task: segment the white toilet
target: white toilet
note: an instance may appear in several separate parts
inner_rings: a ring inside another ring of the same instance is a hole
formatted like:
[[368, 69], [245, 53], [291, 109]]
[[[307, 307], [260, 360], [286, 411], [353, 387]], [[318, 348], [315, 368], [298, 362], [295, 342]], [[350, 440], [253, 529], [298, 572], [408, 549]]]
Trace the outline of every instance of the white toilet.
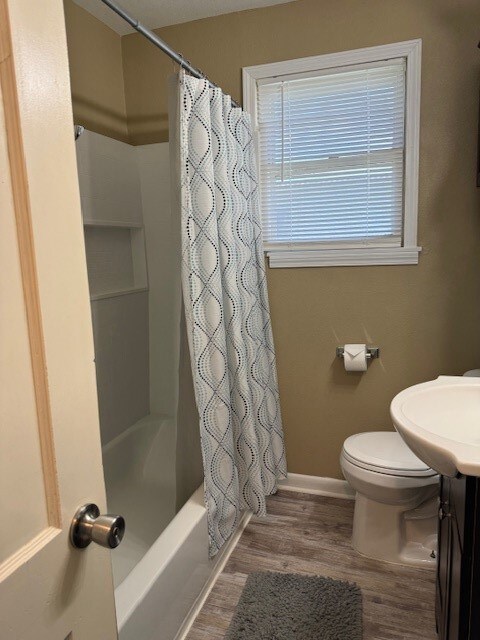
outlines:
[[353, 435], [344, 442], [340, 460], [343, 474], [356, 493], [352, 542], [355, 549], [360, 553], [371, 558], [394, 563], [421, 566], [435, 565], [435, 555], [437, 540], [438, 489], [439, 475], [416, 457], [397, 432], [370, 432]]

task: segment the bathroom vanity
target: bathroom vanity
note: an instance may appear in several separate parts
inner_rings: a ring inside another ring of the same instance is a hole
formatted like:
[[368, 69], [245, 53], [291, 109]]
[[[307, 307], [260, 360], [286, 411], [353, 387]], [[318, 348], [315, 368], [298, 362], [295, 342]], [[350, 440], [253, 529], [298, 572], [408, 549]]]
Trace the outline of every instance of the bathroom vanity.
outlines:
[[438, 554], [436, 601], [436, 613], [437, 629], [440, 640], [480, 640], [480, 478], [471, 476], [459, 475], [455, 479], [442, 475], [440, 489]]
[[454, 376], [440, 376], [435, 380], [409, 387], [395, 396], [391, 404], [390, 411], [394, 425], [405, 441], [421, 460], [441, 475], [439, 512], [437, 590], [436, 610], [437, 628], [440, 640], [480, 640], [480, 441], [479, 437], [480, 415], [480, 377]]

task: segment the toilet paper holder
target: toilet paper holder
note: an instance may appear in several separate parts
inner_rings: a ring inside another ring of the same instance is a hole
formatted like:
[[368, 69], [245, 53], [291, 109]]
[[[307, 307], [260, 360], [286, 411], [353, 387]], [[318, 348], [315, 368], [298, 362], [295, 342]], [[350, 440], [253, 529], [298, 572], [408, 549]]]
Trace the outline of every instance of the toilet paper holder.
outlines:
[[[379, 358], [380, 350], [378, 347], [367, 347], [366, 350], [366, 358], [369, 360], [377, 358]], [[342, 346], [337, 346], [336, 349], [336, 356], [340, 358], [344, 358], [344, 347]]]

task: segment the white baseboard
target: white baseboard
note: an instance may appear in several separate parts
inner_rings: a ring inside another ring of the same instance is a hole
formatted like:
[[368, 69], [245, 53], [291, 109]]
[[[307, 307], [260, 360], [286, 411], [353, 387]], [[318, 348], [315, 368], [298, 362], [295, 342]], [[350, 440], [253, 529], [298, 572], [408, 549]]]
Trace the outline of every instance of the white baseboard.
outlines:
[[354, 491], [346, 481], [338, 479], [305, 475], [292, 473], [288, 473], [287, 479], [279, 481], [279, 488], [294, 491], [344, 499], [354, 499], [355, 495]]
[[218, 560], [213, 571], [183, 622], [181, 627], [175, 637], [175, 640], [184, 640], [201, 610], [217, 579], [222, 572], [230, 556], [237, 544], [241, 536], [252, 516], [252, 512], [245, 512], [234, 534], [225, 544], [219, 554], [221, 556]]

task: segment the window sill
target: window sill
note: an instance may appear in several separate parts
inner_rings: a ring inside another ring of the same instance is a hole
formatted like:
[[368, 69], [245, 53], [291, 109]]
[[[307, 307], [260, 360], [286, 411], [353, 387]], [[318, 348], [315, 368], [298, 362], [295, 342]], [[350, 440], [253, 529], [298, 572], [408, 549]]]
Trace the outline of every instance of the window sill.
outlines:
[[418, 264], [418, 257], [421, 247], [373, 247], [357, 249], [355, 248], [347, 249], [299, 250], [267, 250], [266, 253], [269, 259], [270, 268], [301, 267], [357, 266], [386, 265], [405, 265]]

